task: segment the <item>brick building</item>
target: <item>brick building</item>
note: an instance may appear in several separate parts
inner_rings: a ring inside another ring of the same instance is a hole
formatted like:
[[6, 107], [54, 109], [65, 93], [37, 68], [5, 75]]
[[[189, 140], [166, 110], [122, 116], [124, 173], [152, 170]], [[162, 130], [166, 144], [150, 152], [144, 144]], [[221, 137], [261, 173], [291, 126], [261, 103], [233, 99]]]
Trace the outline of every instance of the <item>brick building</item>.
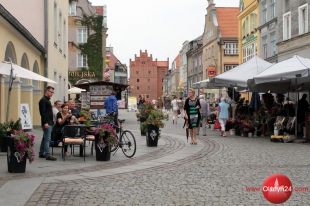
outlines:
[[161, 98], [163, 94], [163, 80], [168, 70], [169, 64], [169, 58], [165, 61], [158, 61], [157, 59], [153, 60], [151, 53], [149, 57], [146, 49], [143, 53], [140, 49], [140, 56], [135, 55], [135, 59], [132, 61], [130, 58], [130, 96], [134, 96], [138, 98], [139, 94], [146, 99], [144, 100], [157, 100]]

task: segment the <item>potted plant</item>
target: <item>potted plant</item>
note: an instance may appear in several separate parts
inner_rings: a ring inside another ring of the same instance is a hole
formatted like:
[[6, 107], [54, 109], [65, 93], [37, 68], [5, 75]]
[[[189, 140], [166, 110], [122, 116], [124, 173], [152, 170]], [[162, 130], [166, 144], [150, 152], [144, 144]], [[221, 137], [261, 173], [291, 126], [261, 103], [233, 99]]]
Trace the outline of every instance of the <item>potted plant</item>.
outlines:
[[159, 128], [163, 128], [165, 126], [164, 121], [164, 120], [168, 120], [162, 111], [163, 110], [158, 109], [154, 109], [149, 113], [148, 117], [144, 123], [143, 121], [143, 125], [147, 127], [147, 133], [146, 138], [147, 146], [157, 146], [158, 140], [160, 136], [159, 129]]
[[112, 145], [116, 145], [118, 142], [116, 131], [112, 126], [111, 124], [105, 123], [98, 128], [94, 131], [95, 137], [96, 158], [97, 161], [109, 161], [110, 159], [110, 150], [112, 146]]
[[151, 111], [153, 111], [155, 109], [153, 104], [149, 103], [146, 103], [142, 104], [139, 108], [138, 113], [137, 111], [136, 115], [138, 119], [139, 122], [140, 120], [140, 127], [141, 135], [144, 136], [146, 135], [146, 131], [147, 129], [145, 124], [143, 124], [147, 119]]
[[20, 119], [16, 120], [18, 121], [11, 121], [3, 123], [0, 123], [0, 151], [3, 152], [7, 152], [7, 146], [8, 148], [7, 141], [7, 136], [9, 136], [16, 131], [21, 129]]
[[24, 173], [26, 168], [26, 159], [28, 159], [30, 163], [34, 160], [34, 142], [35, 136], [22, 130], [19, 130], [14, 132], [7, 138], [8, 144], [7, 160], [8, 168], [8, 172], [13, 173]]

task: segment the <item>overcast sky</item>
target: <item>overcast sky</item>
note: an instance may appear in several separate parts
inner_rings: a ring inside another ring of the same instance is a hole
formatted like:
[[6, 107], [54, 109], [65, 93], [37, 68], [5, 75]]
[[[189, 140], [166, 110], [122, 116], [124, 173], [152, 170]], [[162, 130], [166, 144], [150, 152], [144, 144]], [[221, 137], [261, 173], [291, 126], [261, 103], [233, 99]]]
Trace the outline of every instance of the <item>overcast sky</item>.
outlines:
[[[170, 67], [172, 62], [182, 47], [182, 43], [187, 40], [191, 41], [201, 35], [202, 35], [204, 27], [204, 17], [206, 13], [207, 0], [89, 0], [94, 5], [107, 5], [107, 16], [108, 31], [107, 46], [112, 46], [114, 49], [114, 53], [122, 63], [129, 65], [129, 59], [134, 59], [135, 54], [139, 55], [140, 50], [146, 50], [153, 55], [153, 59], [164, 60], [169, 59]], [[238, 6], [240, 0], [215, 0], [216, 6]]]

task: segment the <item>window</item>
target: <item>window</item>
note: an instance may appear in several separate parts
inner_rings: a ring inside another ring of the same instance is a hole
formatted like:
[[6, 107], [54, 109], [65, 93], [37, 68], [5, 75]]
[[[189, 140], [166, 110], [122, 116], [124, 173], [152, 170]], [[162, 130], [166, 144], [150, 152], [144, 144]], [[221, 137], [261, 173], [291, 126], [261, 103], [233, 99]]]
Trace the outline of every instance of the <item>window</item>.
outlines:
[[255, 56], [256, 54], [256, 44], [254, 43], [252, 43], [248, 45], [243, 47], [243, 62], [245, 62], [249, 60]]
[[284, 14], [283, 17], [283, 40], [286, 40], [291, 38], [291, 12], [288, 12]]
[[148, 71], [148, 74], [151, 74], [151, 71]]
[[88, 36], [87, 33], [87, 28], [85, 27], [80, 27], [82, 28], [78, 28], [77, 31], [77, 36], [78, 34], [77, 38], [77, 42], [80, 43], [86, 43], [87, 41]]
[[139, 82], [139, 79], [137, 79], [137, 82]]
[[299, 35], [303, 34], [308, 32], [308, 4], [305, 4], [303, 5], [298, 8], [299, 30]]
[[224, 65], [224, 72], [226, 72], [236, 67], [237, 66], [239, 65]]
[[88, 67], [87, 62], [87, 55], [86, 55], [79, 53], [78, 52], [77, 63], [77, 67], [79, 68], [83, 68]]
[[66, 36], [67, 37], [66, 27], [67, 29], [66, 25], [66, 21], [64, 21], [63, 26], [63, 54], [66, 55], [67, 40]]
[[257, 15], [254, 13], [253, 12], [250, 16], [250, 32], [254, 31], [255, 27], [256, 29], [257, 24], [256, 20], [257, 22]]
[[271, 54], [272, 56], [276, 54], [277, 53], [276, 38], [275, 32], [274, 32], [270, 34], [270, 38], [271, 48]]
[[271, 7], [270, 5], [271, 9], [270, 7], [271, 14], [270, 15], [272, 20], [275, 16], [276, 14], [276, 7], [275, 0], [271, 0]]
[[54, 22], [54, 42], [57, 46], [57, 39], [58, 41], [57, 34], [57, 29], [58, 31], [57, 22], [57, 5], [55, 2], [54, 7], [53, 15], [54, 19], [54, 20], [53, 24]]
[[150, 90], [150, 86], [148, 86], [148, 90]]
[[262, 37], [262, 47], [263, 57], [265, 60], [268, 56], [267, 52], [268, 48], [267, 43], [267, 36], [263, 36], [265, 37]]
[[149, 95], [146, 95], [146, 98], [149, 98]]
[[139, 71], [136, 71], [136, 74], [139, 74]]
[[139, 90], [139, 86], [137, 86], [137, 90]]
[[244, 20], [242, 27], [242, 32], [243, 36], [246, 36], [246, 29], [245, 22]]
[[61, 52], [63, 44], [62, 35], [62, 14], [63, 13], [59, 12], [59, 17], [58, 21], [59, 19], [58, 28], [58, 39], [59, 49]]
[[227, 42], [225, 42], [224, 45], [224, 54], [227, 55], [237, 55], [238, 53], [238, 48], [237, 43]]
[[246, 17], [245, 24], [245, 34], [247, 35], [249, 32], [249, 17]]
[[148, 82], [150, 82], [150, 79], [148, 79]]
[[262, 22], [263, 24], [267, 22], [267, 5], [266, 0], [265, 0], [261, 2], [262, 6]]
[[76, 14], [76, 1], [71, 1], [69, 7], [69, 16], [75, 16]]

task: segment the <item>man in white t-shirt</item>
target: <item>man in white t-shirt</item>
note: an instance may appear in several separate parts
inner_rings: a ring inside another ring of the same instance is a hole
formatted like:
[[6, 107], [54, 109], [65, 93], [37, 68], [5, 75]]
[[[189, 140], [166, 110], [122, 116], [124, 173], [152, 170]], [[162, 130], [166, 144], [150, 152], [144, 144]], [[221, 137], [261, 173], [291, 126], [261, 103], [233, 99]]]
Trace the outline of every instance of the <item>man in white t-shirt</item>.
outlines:
[[177, 99], [175, 95], [174, 98], [171, 102], [172, 109], [173, 113], [173, 119], [172, 117], [173, 121], [173, 124], [177, 124], [178, 112], [178, 108], [179, 110]]

